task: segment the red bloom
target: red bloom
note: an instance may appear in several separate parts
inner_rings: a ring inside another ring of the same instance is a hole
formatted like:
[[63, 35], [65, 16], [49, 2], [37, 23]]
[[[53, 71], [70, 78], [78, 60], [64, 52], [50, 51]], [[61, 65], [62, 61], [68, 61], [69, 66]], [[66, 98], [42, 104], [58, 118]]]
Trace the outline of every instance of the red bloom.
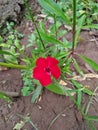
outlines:
[[60, 70], [58, 66], [58, 60], [52, 57], [48, 56], [47, 58], [41, 58], [43, 57], [38, 58], [36, 62], [36, 66], [33, 71], [33, 77], [38, 80], [39, 80], [42, 85], [42, 86], [46, 86], [52, 83], [52, 81], [51, 76], [52, 76], [57, 79], [60, 77]]

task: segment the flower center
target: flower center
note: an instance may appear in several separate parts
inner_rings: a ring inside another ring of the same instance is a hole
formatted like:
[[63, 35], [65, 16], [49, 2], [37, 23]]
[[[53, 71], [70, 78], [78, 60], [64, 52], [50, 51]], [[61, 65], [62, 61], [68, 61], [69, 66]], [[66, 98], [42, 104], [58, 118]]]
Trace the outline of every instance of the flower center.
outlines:
[[45, 70], [49, 75], [51, 73], [50, 68], [45, 68]]

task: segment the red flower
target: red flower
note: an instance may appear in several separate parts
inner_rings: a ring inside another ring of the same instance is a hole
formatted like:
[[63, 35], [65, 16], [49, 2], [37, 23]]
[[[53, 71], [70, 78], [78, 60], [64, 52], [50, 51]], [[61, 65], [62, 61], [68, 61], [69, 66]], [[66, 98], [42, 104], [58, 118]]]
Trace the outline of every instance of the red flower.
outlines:
[[42, 86], [46, 86], [52, 83], [52, 81], [51, 76], [52, 76], [57, 79], [60, 77], [60, 70], [58, 66], [58, 60], [52, 57], [48, 56], [47, 58], [41, 58], [43, 57], [38, 58], [36, 62], [36, 66], [33, 71], [33, 77], [38, 80], [39, 80], [42, 85]]

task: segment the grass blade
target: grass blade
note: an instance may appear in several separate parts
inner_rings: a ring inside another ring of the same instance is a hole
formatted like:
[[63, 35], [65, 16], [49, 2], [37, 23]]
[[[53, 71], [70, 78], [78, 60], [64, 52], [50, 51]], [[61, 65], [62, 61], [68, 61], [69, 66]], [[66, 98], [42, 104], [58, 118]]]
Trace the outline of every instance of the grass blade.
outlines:
[[92, 129], [90, 130], [95, 130], [94, 126], [93, 125], [92, 121], [88, 121], [89, 127]]
[[15, 57], [14, 55], [7, 51], [0, 50], [0, 54], [7, 55], [11, 55]]
[[95, 71], [98, 71], [98, 64], [94, 61], [87, 57], [83, 55], [79, 55], [79, 57], [92, 67]]
[[10, 97], [5, 94], [2, 92], [0, 92], [0, 98], [8, 102], [10, 102], [11, 101]]
[[69, 24], [70, 22], [68, 16], [64, 14], [64, 13], [56, 3], [52, 0], [38, 0], [39, 4], [47, 11], [50, 13], [50, 11], [53, 16], [55, 13], [56, 16], [61, 18], [65, 23]]
[[76, 34], [75, 41], [75, 48], [77, 46], [78, 38], [83, 25], [86, 17], [84, 14], [78, 21]]
[[83, 72], [79, 66], [76, 60], [74, 59], [73, 59], [75, 66], [77, 72], [82, 76], [83, 76]]
[[73, 80], [72, 81], [73, 85], [78, 89], [82, 89], [83, 92], [89, 95], [94, 95], [94, 93], [90, 90], [84, 87], [84, 86]]
[[82, 90], [79, 90], [77, 93], [77, 103], [78, 109], [81, 105], [82, 97]]
[[89, 25], [83, 26], [83, 29], [90, 28], [98, 29], [98, 24], [91, 24], [93, 25]]
[[98, 121], [98, 116], [88, 116], [85, 118], [89, 121]]
[[41, 95], [42, 91], [42, 87], [40, 85], [38, 86], [37, 87], [35, 90], [33, 95], [32, 96], [31, 102], [34, 103], [35, 103], [36, 99], [38, 99], [39, 95]]

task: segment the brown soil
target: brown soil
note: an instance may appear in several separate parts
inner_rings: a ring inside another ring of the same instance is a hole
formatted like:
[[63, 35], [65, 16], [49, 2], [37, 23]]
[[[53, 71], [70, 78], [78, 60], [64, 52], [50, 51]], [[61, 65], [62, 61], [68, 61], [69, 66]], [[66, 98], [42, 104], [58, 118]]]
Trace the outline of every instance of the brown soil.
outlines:
[[[45, 89], [42, 95], [41, 100], [34, 104], [31, 103], [31, 96], [27, 97], [19, 96], [21, 97], [15, 98], [14, 98], [12, 103], [10, 104], [0, 99], [0, 130], [13, 130], [14, 126], [18, 123], [23, 120], [23, 119], [16, 114], [20, 114], [25, 117], [29, 114], [31, 120], [39, 130], [48, 130], [48, 128], [51, 122], [58, 114], [62, 112], [62, 113], [52, 125], [50, 129], [51, 130], [90, 130], [90, 129], [86, 121], [83, 120], [81, 114], [68, 96], [60, 96], [52, 93]], [[21, 74], [19, 70], [14, 69], [10, 69], [5, 71], [0, 71], [0, 89], [6, 91], [19, 92], [20, 94], [21, 89], [23, 86], [23, 82], [21, 78]], [[81, 36], [78, 47], [77, 46], [76, 52], [80, 54], [84, 54], [98, 63], [98, 43], [97, 38], [92, 35], [89, 34], [89, 31], [82, 31]], [[24, 22], [19, 28], [18, 26], [18, 30], [24, 34], [25, 36], [21, 41], [22, 44], [26, 45], [28, 42], [28, 35], [31, 33], [29, 28], [28, 27]], [[98, 85], [98, 80], [95, 78], [91, 79], [88, 79], [82, 82], [85, 85], [89, 85], [90, 89], [95, 89]], [[97, 115], [98, 117], [98, 103], [94, 101], [89, 110], [89, 114], [92, 115]], [[93, 70], [90, 70], [86, 67], [84, 62], [83, 62], [79, 59], [77, 59], [85, 73], [89, 73]], [[20, 130], [35, 130], [31, 125], [30, 123], [25, 123], [24, 127]], [[89, 96], [84, 94], [83, 97], [83, 104], [86, 104], [89, 97]], [[94, 126], [97, 130], [98, 128], [98, 123], [94, 122]], [[70, 35], [68, 35], [66, 39], [70, 40]], [[27, 50], [27, 55], [29, 51], [30, 50]], [[74, 73], [75, 69], [73, 69]], [[97, 96], [96, 99], [98, 98]]]

